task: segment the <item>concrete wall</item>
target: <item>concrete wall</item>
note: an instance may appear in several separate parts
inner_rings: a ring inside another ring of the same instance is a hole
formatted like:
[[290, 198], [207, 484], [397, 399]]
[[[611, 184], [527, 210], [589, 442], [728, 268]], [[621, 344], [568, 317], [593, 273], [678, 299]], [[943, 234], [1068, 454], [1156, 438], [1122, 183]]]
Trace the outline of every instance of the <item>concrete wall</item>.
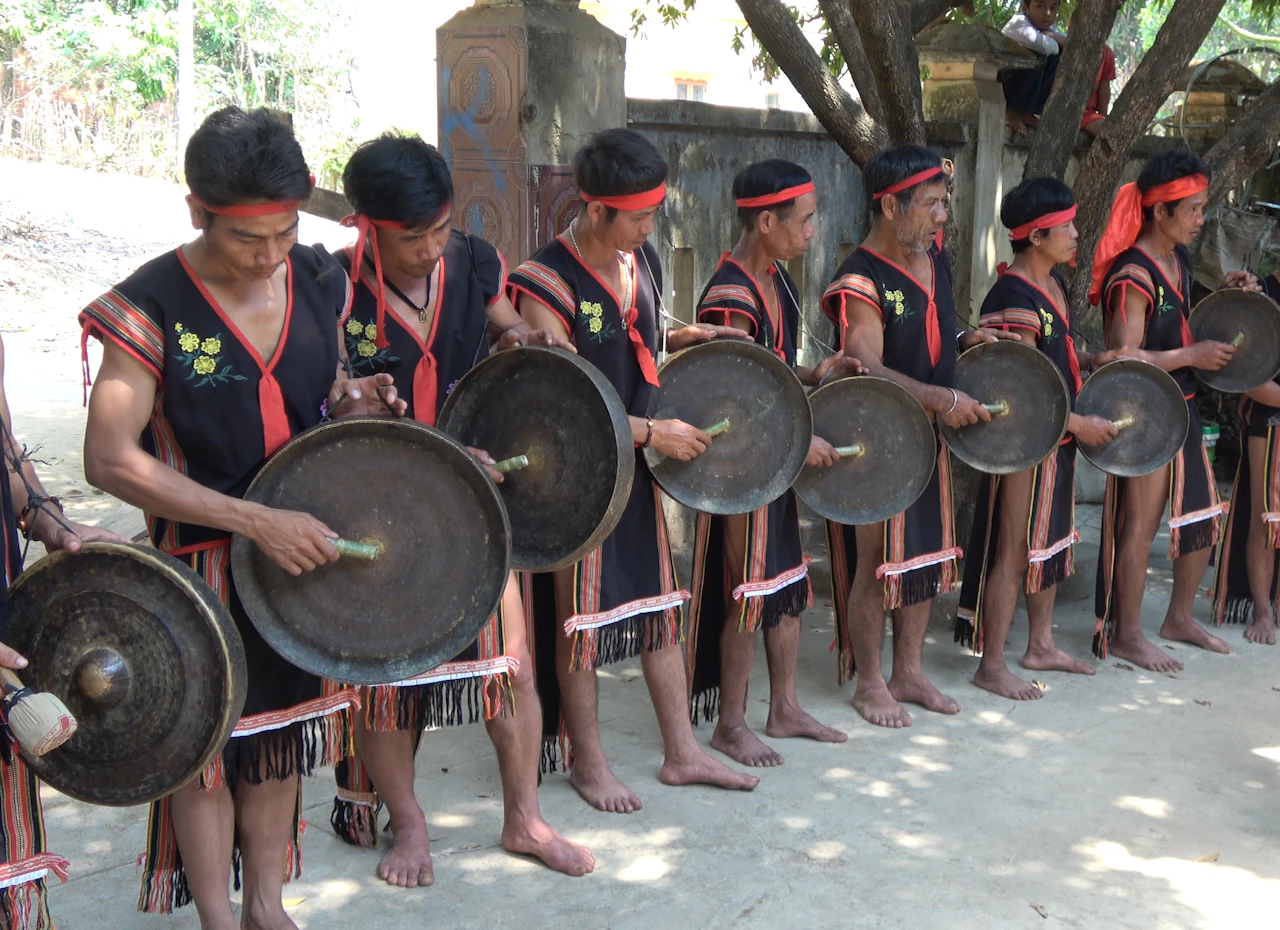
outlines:
[[733, 177], [749, 163], [779, 156], [800, 163], [813, 174], [818, 189], [819, 205], [816, 234], [808, 253], [788, 266], [801, 290], [806, 324], [799, 340], [803, 358], [811, 365], [824, 355], [811, 342], [830, 345], [831, 329], [819, 309], [819, 299], [844, 253], [864, 236], [866, 205], [860, 172], [811, 115], [787, 111], [725, 107], [684, 101], [628, 99], [628, 124], [655, 144], [671, 166], [668, 200], [652, 242], [662, 258], [668, 310], [685, 320], [722, 254], [731, 248], [739, 234], [731, 192]]

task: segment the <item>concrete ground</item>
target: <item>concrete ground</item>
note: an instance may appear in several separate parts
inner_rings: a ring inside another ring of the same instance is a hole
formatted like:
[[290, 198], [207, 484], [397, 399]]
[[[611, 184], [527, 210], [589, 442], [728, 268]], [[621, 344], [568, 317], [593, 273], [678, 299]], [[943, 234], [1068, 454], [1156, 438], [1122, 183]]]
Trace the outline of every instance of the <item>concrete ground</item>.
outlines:
[[[636, 815], [608, 815], [586, 808], [560, 774], [545, 779], [541, 799], [548, 820], [596, 853], [597, 871], [581, 880], [562, 877], [500, 849], [501, 801], [492, 750], [480, 725], [428, 734], [418, 759], [418, 794], [429, 813], [438, 883], [430, 889], [392, 890], [373, 877], [380, 852], [347, 848], [328, 828], [332, 783], [327, 772], [305, 784], [304, 877], [286, 888], [292, 916], [301, 928], [486, 927], [527, 924], [577, 928], [1126, 927], [1138, 929], [1273, 927], [1280, 893], [1280, 824], [1272, 795], [1280, 784], [1280, 654], [1225, 631], [1236, 653], [1225, 658], [1171, 645], [1187, 669], [1174, 678], [1100, 662], [1096, 679], [1038, 672], [1050, 689], [1042, 700], [1020, 705], [980, 691], [968, 682], [977, 661], [952, 644], [947, 605], [941, 603], [926, 652], [926, 670], [964, 706], [955, 718], [917, 712], [911, 729], [887, 732], [864, 725], [849, 704], [852, 688], [837, 689], [824, 564], [817, 562], [816, 605], [804, 618], [799, 676], [801, 700], [816, 716], [851, 733], [843, 746], [772, 741], [788, 759], [750, 795], [659, 785], [660, 738], [636, 662], [601, 673], [601, 727], [616, 770], [646, 801]], [[105, 523], [130, 534], [140, 528], [136, 513], [86, 488], [80, 469], [81, 411], [74, 312], [139, 260], [186, 234], [172, 186], [0, 161], [0, 321], [7, 351], [6, 385], [20, 438], [40, 447], [41, 469], [77, 519]], [[60, 928], [196, 928], [193, 908], [167, 918], [137, 915], [137, 855], [143, 850], [146, 810], [89, 807], [44, 789], [49, 846], [71, 860], [71, 881], [51, 890], [52, 911]], [[1097, 508], [1081, 507], [1080, 573], [1060, 588], [1056, 633], [1065, 649], [1086, 656], [1093, 630], [1091, 595], [1097, 536]], [[1171, 584], [1163, 536], [1154, 545], [1144, 623], [1153, 637]], [[768, 687], [758, 661], [749, 719], [763, 727]], [[1025, 614], [1019, 611], [1010, 659], [1025, 641]]]

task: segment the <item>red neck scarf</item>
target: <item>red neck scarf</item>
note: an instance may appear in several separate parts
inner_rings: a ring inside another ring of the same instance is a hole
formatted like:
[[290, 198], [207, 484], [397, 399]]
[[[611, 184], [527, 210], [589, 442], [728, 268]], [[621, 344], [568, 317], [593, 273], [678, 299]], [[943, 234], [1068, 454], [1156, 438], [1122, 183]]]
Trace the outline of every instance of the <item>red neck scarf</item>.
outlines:
[[1095, 251], [1089, 300], [1094, 306], [1101, 302], [1105, 277], [1116, 257], [1132, 246], [1140, 235], [1143, 221], [1142, 209], [1160, 203], [1176, 202], [1208, 189], [1208, 181], [1203, 174], [1193, 174], [1158, 186], [1143, 194], [1138, 189], [1136, 183], [1125, 184], [1117, 192], [1106, 227]]

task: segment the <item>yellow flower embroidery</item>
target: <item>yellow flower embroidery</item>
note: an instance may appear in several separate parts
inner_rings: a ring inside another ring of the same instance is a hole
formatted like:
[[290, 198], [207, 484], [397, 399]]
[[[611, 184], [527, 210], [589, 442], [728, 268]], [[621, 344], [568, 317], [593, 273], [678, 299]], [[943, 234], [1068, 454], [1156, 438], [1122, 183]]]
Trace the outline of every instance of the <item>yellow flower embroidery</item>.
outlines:
[[355, 336], [360, 334], [363, 330], [363, 324], [358, 320], [354, 319], [350, 319], [346, 325], [346, 329], [349, 334]]
[[357, 349], [359, 354], [364, 357], [371, 357], [376, 354], [377, 348], [373, 342], [367, 340], [363, 340], [358, 343]]
[[601, 303], [583, 301], [580, 305], [580, 312], [586, 316], [599, 319], [603, 313], [603, 309]]
[[178, 341], [179, 345], [184, 352], [194, 352], [199, 348], [201, 341], [199, 336], [194, 333], [187, 332], [180, 336]]
[[194, 359], [193, 368], [197, 374], [206, 375], [210, 374], [216, 370], [216, 364], [214, 359], [206, 354]]
[[1043, 329], [1044, 335], [1047, 337], [1051, 337], [1053, 333], [1052, 323], [1045, 322]]
[[180, 333], [184, 331], [185, 327], [179, 322], [175, 322], [175, 332]]
[[376, 339], [377, 331], [375, 324], [369, 324], [364, 327], [364, 334], [367, 339], [372, 340]]
[[201, 351], [206, 354], [212, 356], [217, 355], [221, 349], [221, 344], [220, 339], [214, 337], [210, 337], [203, 340], [201, 344]]
[[591, 333], [598, 333], [601, 331], [603, 324], [601, 319], [597, 317], [591, 317], [588, 323], [588, 327]]

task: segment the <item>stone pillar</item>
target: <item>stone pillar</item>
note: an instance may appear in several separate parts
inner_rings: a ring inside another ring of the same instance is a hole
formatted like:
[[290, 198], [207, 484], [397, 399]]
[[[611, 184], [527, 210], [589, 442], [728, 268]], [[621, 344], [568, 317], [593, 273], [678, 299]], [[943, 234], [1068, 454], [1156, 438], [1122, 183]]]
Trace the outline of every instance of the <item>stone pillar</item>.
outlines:
[[997, 238], [1002, 232], [998, 212], [1004, 194], [1003, 159], [1006, 128], [1003, 89], [997, 78], [1000, 69], [1034, 67], [1037, 62], [1035, 54], [1013, 43], [997, 31], [978, 25], [947, 24], [928, 31], [917, 40], [920, 60], [928, 65], [929, 75], [922, 88], [925, 120], [960, 122], [974, 128], [974, 176], [957, 178], [957, 183], [970, 186], [971, 217], [955, 219], [958, 225], [966, 220], [970, 232], [969, 277], [969, 303], [956, 307], [959, 314], [975, 324], [981, 303], [996, 278]]
[[440, 147], [451, 166], [455, 187], [455, 213], [459, 226], [492, 242], [514, 266], [562, 230], [577, 208], [571, 166], [574, 153], [594, 131], [626, 126], [624, 83], [625, 40], [578, 8], [578, 0], [476, 0], [473, 6], [457, 14], [437, 31]]

